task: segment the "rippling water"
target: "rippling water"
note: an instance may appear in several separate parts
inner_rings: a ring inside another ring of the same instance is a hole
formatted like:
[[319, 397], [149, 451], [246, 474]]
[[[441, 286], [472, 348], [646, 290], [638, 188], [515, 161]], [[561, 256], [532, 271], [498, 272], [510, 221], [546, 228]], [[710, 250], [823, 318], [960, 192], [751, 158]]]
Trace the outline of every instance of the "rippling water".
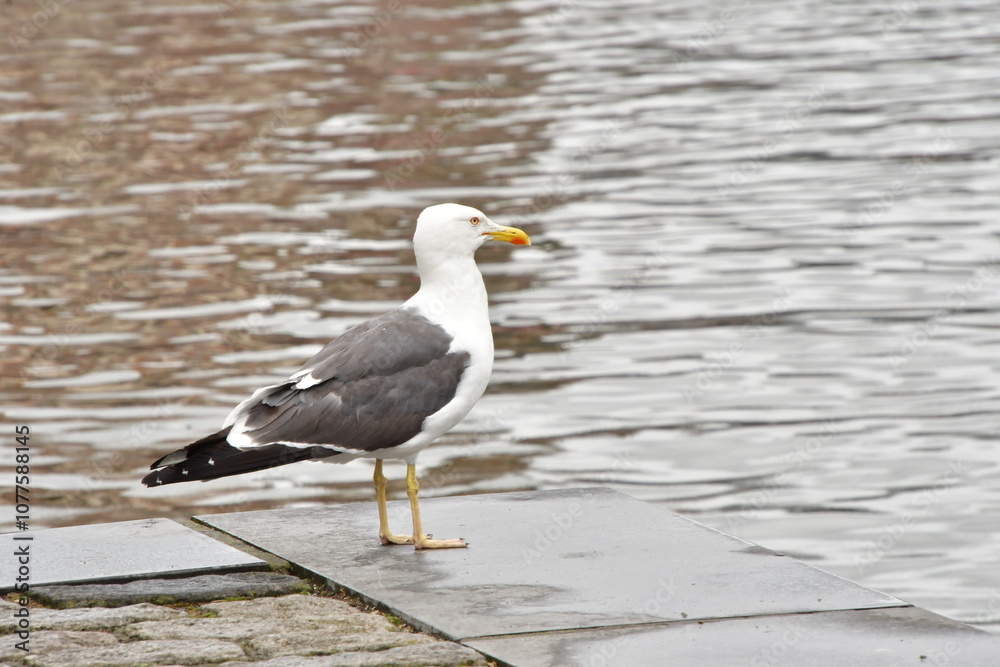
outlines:
[[492, 389], [461, 426], [421, 456], [427, 495], [594, 485], [611, 486], [962, 620], [996, 630], [1000, 621], [999, 311], [1000, 7], [994, 1], [784, 2], [577, 1], [345, 3], [221, 1], [171, 4], [6, 5], [7, 39], [0, 61], [0, 203], [3, 384], [0, 406], [8, 422], [31, 425], [34, 526], [371, 499], [370, 464], [305, 464], [207, 484], [145, 490], [137, 482], [152, 458], [211, 430], [254, 387], [287, 374], [335, 334], [409, 297], [417, 283], [408, 243], [416, 213], [426, 204], [461, 200], [532, 234], [531, 249], [485, 248], [479, 256], [493, 301], [497, 360]]

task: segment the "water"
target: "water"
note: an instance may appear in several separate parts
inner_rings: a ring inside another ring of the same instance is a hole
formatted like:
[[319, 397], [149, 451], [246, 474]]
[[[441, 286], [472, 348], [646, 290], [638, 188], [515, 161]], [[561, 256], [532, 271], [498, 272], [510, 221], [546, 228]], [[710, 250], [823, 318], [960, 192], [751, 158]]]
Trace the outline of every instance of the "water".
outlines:
[[492, 297], [498, 359], [490, 392], [459, 427], [420, 457], [427, 496], [604, 484], [957, 618], [994, 630], [1000, 625], [1000, 489], [997, 211], [1000, 207], [1000, 7], [993, 2], [720, 2], [710, 6], [655, 0], [608, 4], [577, 0], [461, 3], [346, 4], [320, 1], [74, 7], [43, 16], [25, 4], [5, 8], [13, 27], [0, 60], [0, 204], [3, 383], [0, 405], [7, 421], [32, 426], [32, 520], [35, 527], [371, 499], [370, 464], [304, 464], [239, 478], [146, 491], [137, 482], [153, 458], [216, 428], [232, 406], [258, 385], [286, 375], [335, 334], [408, 298], [417, 285], [408, 240], [419, 208], [445, 200], [469, 203], [532, 234], [531, 248], [485, 247], [479, 257]]

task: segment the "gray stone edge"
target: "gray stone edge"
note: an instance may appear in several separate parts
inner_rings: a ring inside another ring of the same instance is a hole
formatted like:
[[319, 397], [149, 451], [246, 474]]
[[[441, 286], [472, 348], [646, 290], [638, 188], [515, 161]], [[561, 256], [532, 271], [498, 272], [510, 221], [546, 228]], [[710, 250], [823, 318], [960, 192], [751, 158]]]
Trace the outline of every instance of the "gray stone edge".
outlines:
[[[43, 584], [38, 584], [37, 589], [45, 586], [68, 585], [119, 584], [142, 580], [186, 578], [193, 576], [209, 574], [223, 574], [239, 572], [262, 571], [267, 571], [271, 569], [267, 562], [262, 562], [207, 568], [203, 567], [137, 574], [104, 576], [94, 578], [47, 582]], [[9, 585], [0, 585], [0, 596], [6, 595], [14, 591], [13, 583]]]
[[497, 634], [468, 637], [456, 641], [480, 653], [500, 667], [518, 667], [491, 651], [504, 646], [496, 647], [495, 642], [510, 639], [555, 636], [585, 636], [589, 633], [600, 632], [620, 632], [624, 636], [630, 631], [641, 631], [653, 629], [705, 623], [725, 623], [756, 619], [791, 619], [801, 616], [819, 617], [825, 615], [884, 610], [891, 611], [908, 611], [915, 612], [927, 617], [921, 621], [926, 624], [939, 623], [938, 630], [944, 629], [954, 631], [958, 640], [963, 634], [970, 633], [983, 637], [994, 636], [989, 632], [911, 604], [905, 604], [901, 606], [882, 606], [789, 613], [752, 615], [715, 618], [691, 618], [679, 620], [600, 626], [591, 626], [582, 628]]
[[[399, 619], [419, 632], [462, 644], [463, 639], [452, 635], [421, 621], [402, 611], [394, 608], [382, 601], [372, 597], [299, 564], [292, 561], [287, 561], [278, 555], [252, 544], [243, 542], [256, 551], [265, 553], [274, 558], [280, 559], [287, 563], [289, 572], [305, 580], [320, 584], [335, 594], [344, 594], [359, 601], [383, 614], [389, 614]], [[208, 523], [200, 517], [192, 517], [192, 521], [197, 523], [237, 541], [242, 542], [241, 538], [223, 529]]]

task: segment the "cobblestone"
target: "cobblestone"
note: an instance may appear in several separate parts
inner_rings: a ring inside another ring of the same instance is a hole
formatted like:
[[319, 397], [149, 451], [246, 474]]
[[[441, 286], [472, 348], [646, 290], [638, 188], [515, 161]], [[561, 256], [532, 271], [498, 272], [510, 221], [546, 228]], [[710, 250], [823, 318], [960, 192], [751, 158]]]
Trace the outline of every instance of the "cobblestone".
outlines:
[[156, 665], [224, 665], [228, 667], [389, 667], [457, 667], [461, 665], [486, 665], [484, 658], [470, 648], [397, 627], [383, 615], [358, 609], [342, 599], [293, 593], [285, 596], [213, 602], [184, 608], [165, 607], [145, 602], [128, 606], [61, 609], [30, 607], [31, 630], [28, 653], [15, 648], [19, 640], [9, 613], [17, 607], [6, 602], [2, 603], [0, 662], [35, 667], [129, 667], [137, 664]]
[[294, 576], [262, 572], [249, 572], [214, 575], [206, 575], [183, 578], [139, 580], [120, 584], [59, 585], [38, 587], [33, 590], [33, 597], [48, 606], [59, 607], [112, 607], [125, 606], [145, 601], [167, 604], [189, 602], [202, 602], [232, 597], [254, 597], [284, 595], [295, 592], [305, 592], [308, 588], [301, 580]]

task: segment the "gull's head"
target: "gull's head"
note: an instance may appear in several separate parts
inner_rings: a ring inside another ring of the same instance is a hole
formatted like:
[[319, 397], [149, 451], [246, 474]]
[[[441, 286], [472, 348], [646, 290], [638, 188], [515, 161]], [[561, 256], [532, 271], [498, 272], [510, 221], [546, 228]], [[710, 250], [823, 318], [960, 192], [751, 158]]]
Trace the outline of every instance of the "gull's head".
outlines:
[[414, 240], [415, 251], [417, 255], [431, 256], [443, 254], [472, 256], [477, 249], [487, 241], [494, 240], [502, 241], [516, 245], [530, 245], [530, 240], [527, 234], [518, 229], [497, 224], [476, 208], [452, 203], [448, 203], [427, 207], [418, 217]]

